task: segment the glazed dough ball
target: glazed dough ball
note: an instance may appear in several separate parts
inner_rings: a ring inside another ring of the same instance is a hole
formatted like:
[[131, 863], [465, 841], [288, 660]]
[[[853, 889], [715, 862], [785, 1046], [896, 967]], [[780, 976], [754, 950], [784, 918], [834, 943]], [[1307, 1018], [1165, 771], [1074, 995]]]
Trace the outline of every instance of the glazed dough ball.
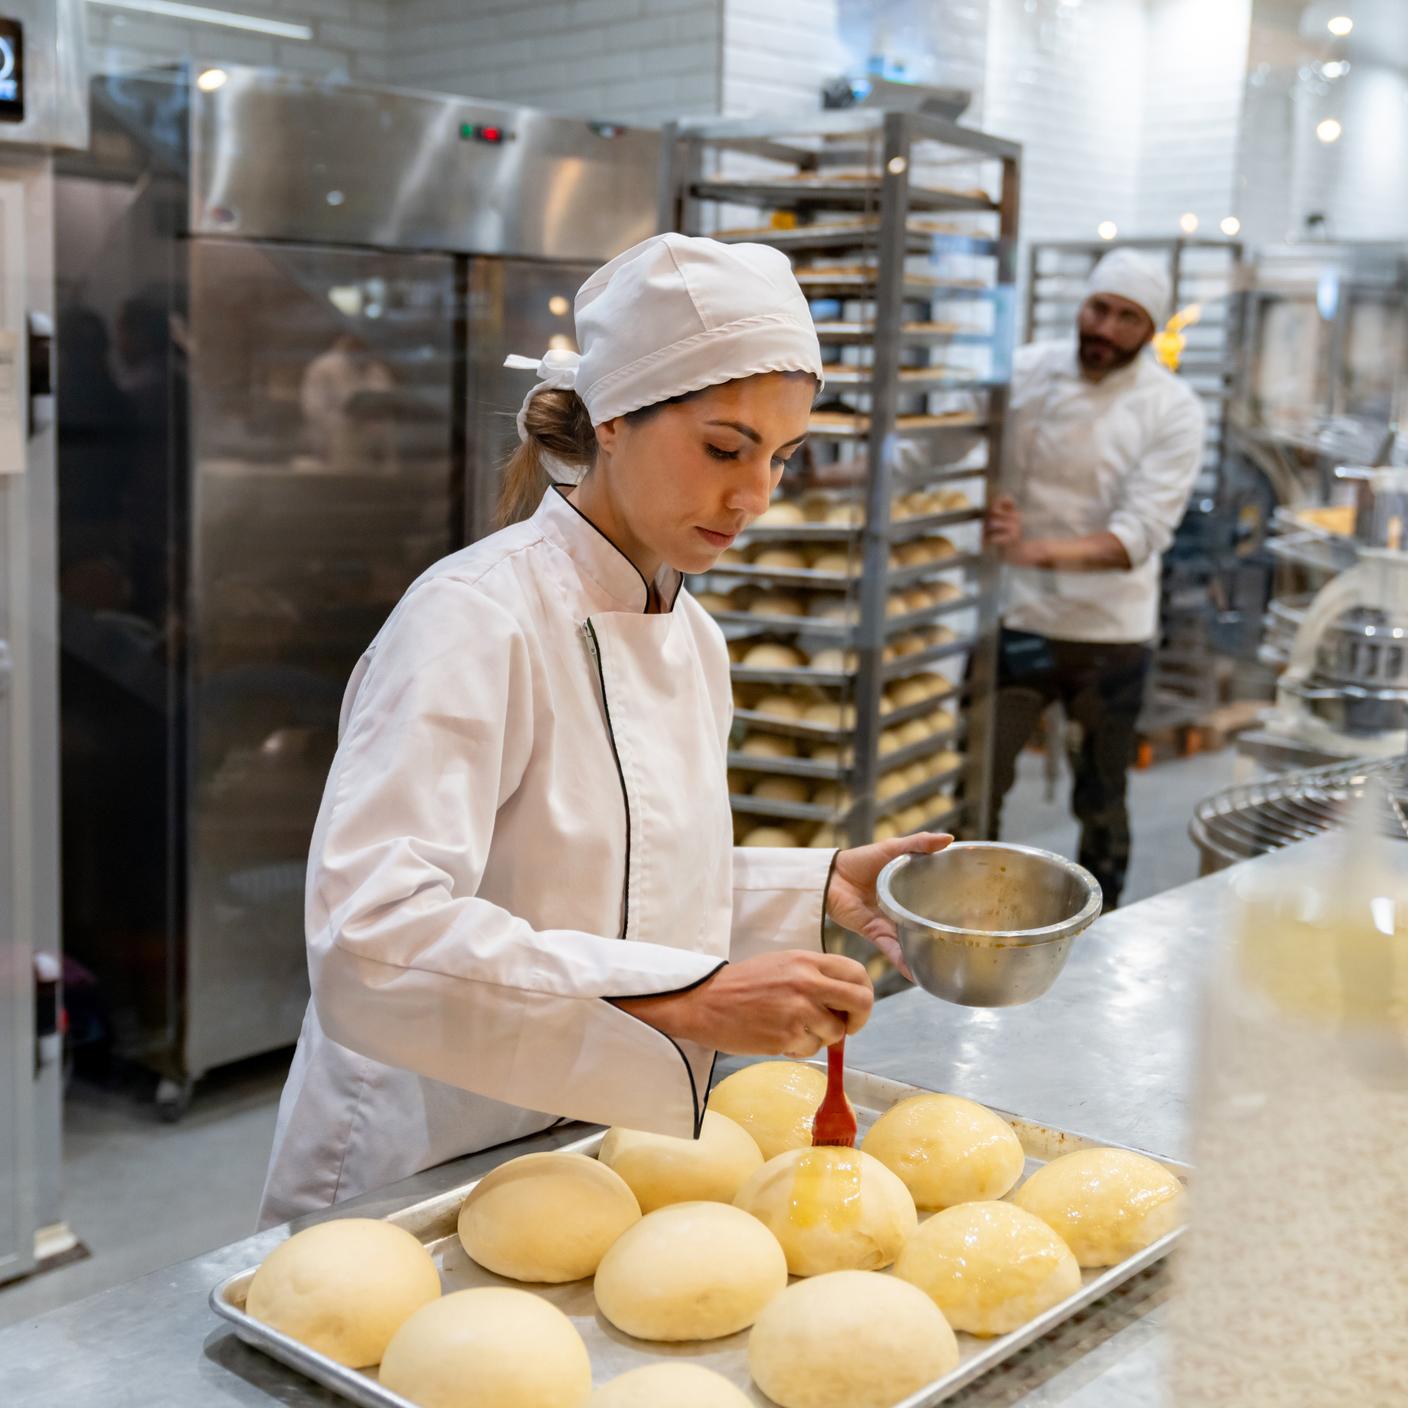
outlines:
[[752, 599], [747, 609], [754, 614], [774, 616], [801, 617], [806, 614], [805, 604], [800, 598], [774, 593], [760, 595]]
[[605, 1252], [642, 1215], [635, 1196], [622, 1178], [597, 1160], [575, 1153], [543, 1152], [518, 1156], [490, 1172], [471, 1191], [459, 1211], [458, 1234], [465, 1251], [476, 1263], [499, 1275], [525, 1282], [563, 1283], [592, 1275]]
[[762, 733], [751, 733], [746, 735], [739, 749], [740, 753], [748, 756], [770, 758], [788, 758], [796, 756], [797, 749], [795, 740], [778, 735]]
[[739, 843], [742, 847], [755, 848], [791, 848], [797, 844], [796, 836], [790, 830], [780, 826], [760, 826], [748, 830]]
[[805, 664], [805, 657], [793, 647], [783, 644], [764, 642], [752, 646], [745, 654], [742, 663], [749, 668], [766, 669], [795, 669]]
[[806, 804], [811, 794], [809, 784], [803, 778], [783, 777], [768, 777], [756, 783], [750, 790], [750, 795], [761, 799], [791, 804]]
[[916, 1288], [893, 1277], [872, 1272], [838, 1271], [793, 1284], [761, 1313], [748, 1343], [749, 1368], [756, 1385], [781, 1408], [889, 1408], [958, 1366], [959, 1353], [954, 1333], [933, 1301]]
[[758, 1314], [787, 1284], [787, 1263], [776, 1240], [763, 1225], [735, 1207], [716, 1202], [687, 1202], [665, 1207], [647, 1215], [620, 1238], [603, 1259], [594, 1279], [595, 1302], [602, 1315], [622, 1333], [652, 1341], [709, 1340], [733, 1334], [752, 1325]]
[[1000, 1199], [1016, 1185], [1025, 1168], [1025, 1155], [1018, 1136], [1006, 1121], [978, 1103], [951, 1095], [925, 1093], [903, 1099], [879, 1117], [862, 1142], [862, 1148], [896, 1174], [906, 1185], [920, 1211], [932, 1211], [967, 1202]]
[[1131, 1151], [1100, 1147], [1064, 1155], [1041, 1168], [1012, 1196], [1012, 1202], [1041, 1219], [1066, 1241], [1081, 1267], [1110, 1266], [1136, 1253], [1181, 1225], [1185, 1218], [1185, 1191], [1179, 1179], [1156, 1161]]
[[708, 1106], [735, 1121], [751, 1136], [767, 1160], [785, 1151], [810, 1146], [814, 1116], [825, 1092], [826, 1076], [819, 1068], [793, 1062], [773, 1061], [749, 1065], [720, 1081], [709, 1095]]
[[591, 1391], [591, 1366], [585, 1344], [567, 1316], [551, 1303], [529, 1292], [506, 1288], [477, 1288], [453, 1293], [418, 1312], [401, 1327], [388, 1348], [379, 1372], [379, 1384], [423, 1408], [583, 1408]]
[[714, 1110], [706, 1110], [697, 1141], [614, 1127], [605, 1136], [597, 1158], [621, 1176], [635, 1195], [644, 1214], [673, 1203], [700, 1201], [732, 1202], [740, 1187], [764, 1162], [756, 1142], [734, 1121]]
[[1009, 1333], [1080, 1289], [1081, 1271], [1069, 1248], [1044, 1222], [1007, 1202], [969, 1202], [946, 1210], [929, 1219], [907, 1241], [896, 1264], [895, 1275], [917, 1286], [934, 1300], [954, 1329], [985, 1337]]
[[699, 1365], [680, 1360], [653, 1363], [629, 1371], [596, 1390], [589, 1401], [588, 1408], [752, 1408], [752, 1400], [722, 1376]]
[[792, 1275], [810, 1276], [838, 1270], [879, 1270], [891, 1264], [918, 1221], [914, 1203], [902, 1181], [871, 1156], [857, 1149], [824, 1147], [791, 1149], [770, 1160], [743, 1185], [734, 1202], [764, 1223], [781, 1243]]
[[430, 1254], [411, 1233], [379, 1219], [339, 1218], [304, 1229], [277, 1247], [261, 1264], [249, 1286], [245, 1308], [250, 1315], [347, 1367], [362, 1368], [378, 1363], [393, 1335], [412, 1314], [441, 1295], [439, 1275]]
[[806, 522], [806, 516], [799, 505], [784, 500], [780, 500], [770, 505], [754, 522], [760, 526], [792, 526]]
[[763, 696], [754, 706], [755, 711], [782, 719], [797, 720], [802, 718], [806, 711], [805, 702], [791, 695], [774, 693]]
[[786, 547], [770, 547], [760, 552], [753, 559], [753, 565], [759, 568], [767, 568], [792, 571], [805, 569], [807, 565], [806, 560], [802, 553], [794, 549]]

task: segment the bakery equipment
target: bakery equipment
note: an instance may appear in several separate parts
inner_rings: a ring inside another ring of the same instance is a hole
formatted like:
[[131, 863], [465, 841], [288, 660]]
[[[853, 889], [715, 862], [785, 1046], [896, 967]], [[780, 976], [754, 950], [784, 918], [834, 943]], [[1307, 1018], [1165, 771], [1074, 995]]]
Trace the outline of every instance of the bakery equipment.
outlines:
[[1389, 837], [1403, 834], [1397, 809], [1408, 805], [1408, 754], [1382, 759], [1364, 759], [1287, 772], [1276, 777], [1221, 790], [1197, 805], [1189, 832], [1201, 855], [1202, 875], [1324, 833], [1346, 829], [1357, 806], [1366, 801], [1374, 811], [1379, 829]]
[[965, 1006], [999, 1007], [1024, 1004], [1046, 993], [1064, 966], [1074, 940], [1097, 919], [1103, 903], [1099, 884], [1087, 870], [1062, 856], [1035, 848], [1000, 842], [958, 842], [932, 855], [903, 855], [887, 865], [876, 882], [879, 906], [895, 923], [905, 958], [921, 986], [934, 995]]

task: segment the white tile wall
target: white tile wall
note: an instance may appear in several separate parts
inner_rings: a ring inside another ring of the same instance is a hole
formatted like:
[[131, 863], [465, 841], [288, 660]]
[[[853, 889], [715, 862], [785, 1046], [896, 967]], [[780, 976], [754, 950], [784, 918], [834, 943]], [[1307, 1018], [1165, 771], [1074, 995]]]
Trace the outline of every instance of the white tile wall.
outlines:
[[383, 82], [388, 78], [387, 39], [390, 9], [397, 0], [227, 0], [223, 7], [237, 12], [308, 25], [313, 31], [312, 41], [294, 41], [203, 23], [183, 22], [96, 5], [87, 6], [86, 21], [90, 66], [95, 73], [106, 69], [151, 66], [186, 60], [267, 66]]
[[550, 110], [647, 122], [683, 115], [716, 113], [720, 102], [723, 17], [720, 0], [695, 4], [685, 0], [393, 0], [388, 72], [392, 83], [509, 102], [520, 102]]

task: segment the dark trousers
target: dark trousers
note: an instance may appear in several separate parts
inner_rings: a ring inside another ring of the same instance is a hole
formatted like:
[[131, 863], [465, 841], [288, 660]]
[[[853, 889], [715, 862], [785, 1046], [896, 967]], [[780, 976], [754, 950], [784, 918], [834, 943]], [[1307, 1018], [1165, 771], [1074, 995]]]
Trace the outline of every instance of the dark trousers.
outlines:
[[995, 835], [1000, 835], [1001, 805], [1014, 780], [1017, 759], [1031, 737], [1045, 708], [1059, 700], [1070, 725], [1069, 754], [1073, 775], [1072, 808], [1081, 825], [1079, 860], [1101, 883], [1106, 909], [1116, 907], [1125, 881], [1130, 851], [1130, 833], [1126, 799], [1127, 772], [1134, 756], [1137, 723], [1153, 651], [1143, 644], [1073, 642], [1005, 629], [1001, 632], [995, 715], [993, 775]]

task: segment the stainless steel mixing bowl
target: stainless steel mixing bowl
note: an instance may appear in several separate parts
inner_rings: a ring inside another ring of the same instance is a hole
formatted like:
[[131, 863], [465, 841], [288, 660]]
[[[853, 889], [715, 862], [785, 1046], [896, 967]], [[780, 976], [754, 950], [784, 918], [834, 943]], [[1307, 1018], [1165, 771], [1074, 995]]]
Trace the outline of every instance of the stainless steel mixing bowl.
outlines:
[[886, 865], [876, 884], [880, 908], [895, 922], [904, 956], [920, 985], [931, 994], [958, 1004], [980, 1007], [1016, 1005], [1034, 1000], [1049, 989], [1066, 962], [1073, 940], [1095, 920], [1103, 906], [1100, 885], [1086, 869], [1063, 857], [1040, 849], [997, 842], [957, 842], [932, 855], [904, 855]]

